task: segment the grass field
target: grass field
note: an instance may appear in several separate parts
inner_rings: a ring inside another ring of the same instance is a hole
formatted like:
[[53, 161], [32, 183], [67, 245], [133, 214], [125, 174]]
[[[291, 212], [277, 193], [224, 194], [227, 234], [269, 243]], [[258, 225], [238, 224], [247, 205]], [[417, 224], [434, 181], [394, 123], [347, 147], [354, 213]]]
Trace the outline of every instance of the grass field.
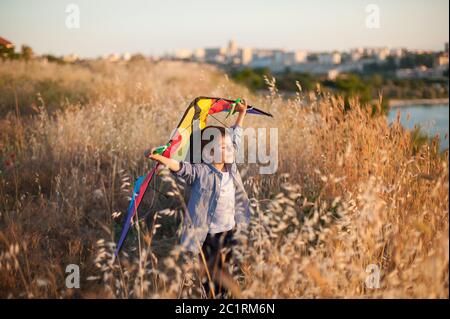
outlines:
[[[181, 259], [176, 245], [184, 199], [182, 186], [175, 184], [165, 171], [161, 176], [171, 188], [171, 208], [152, 215], [148, 221], [137, 224], [125, 246], [119, 262], [112, 259], [112, 253], [128, 203], [134, 178], [148, 171], [152, 164], [142, 156], [144, 149], [165, 143], [189, 102], [198, 95], [244, 98], [275, 115], [273, 119], [251, 116], [246, 119], [246, 126], [278, 128], [279, 166], [276, 175], [258, 175], [255, 166], [241, 166], [243, 179], [254, 209], [250, 231], [236, 257], [241, 261], [234, 273], [237, 284], [228, 284], [235, 296], [269, 298], [448, 298], [449, 240], [448, 151], [440, 155], [437, 139], [430, 143], [419, 141], [397, 122], [389, 126], [385, 117], [373, 115], [355, 99], [347, 110], [342, 98], [326, 95], [318, 88], [313, 92], [298, 92], [295, 98], [284, 100], [277, 93], [276, 84], [268, 81], [269, 92], [266, 96], [253, 94], [243, 87], [234, 83], [213, 66], [190, 63], [164, 61], [153, 64], [144, 60], [121, 64], [96, 61], [64, 65], [34, 61], [0, 61], [0, 298], [112, 298], [203, 297], [198, 278], [198, 264]], [[80, 265], [81, 287], [73, 290], [66, 287], [66, 267], [70, 264]], [[369, 289], [366, 284], [370, 265], [376, 265], [381, 271], [379, 288]]]

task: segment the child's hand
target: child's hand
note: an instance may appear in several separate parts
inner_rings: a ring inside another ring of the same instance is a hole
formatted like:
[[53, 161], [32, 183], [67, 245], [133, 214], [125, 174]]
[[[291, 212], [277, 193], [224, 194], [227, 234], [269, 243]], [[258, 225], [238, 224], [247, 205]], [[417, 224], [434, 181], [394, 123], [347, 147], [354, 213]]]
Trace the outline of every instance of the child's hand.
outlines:
[[175, 160], [166, 157], [159, 154], [153, 152], [159, 147], [155, 147], [150, 150], [146, 150], [144, 154], [145, 156], [146, 157], [158, 162], [159, 163], [165, 166], [171, 170], [171, 171], [175, 172], [179, 171], [181, 167], [179, 162]]
[[241, 102], [237, 103], [235, 107], [235, 110], [240, 113], [246, 113], [248, 107], [247, 102], [243, 99], [242, 98]]
[[164, 156], [158, 154], [153, 152], [158, 148], [156, 147], [153, 148], [149, 150], [146, 150], [144, 154], [145, 157], [156, 161], [161, 162], [162, 158], [164, 158]]
[[241, 102], [237, 103], [235, 107], [235, 110], [239, 112], [239, 114], [237, 117], [236, 121], [235, 126], [239, 126], [241, 127], [243, 126], [244, 118], [246, 114], [248, 106], [246, 101], [242, 99]]

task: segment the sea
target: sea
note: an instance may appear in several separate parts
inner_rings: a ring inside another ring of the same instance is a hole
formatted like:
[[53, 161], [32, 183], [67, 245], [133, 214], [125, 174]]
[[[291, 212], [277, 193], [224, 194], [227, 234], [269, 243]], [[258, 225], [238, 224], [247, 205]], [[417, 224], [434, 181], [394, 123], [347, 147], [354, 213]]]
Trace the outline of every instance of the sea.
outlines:
[[411, 105], [391, 108], [388, 117], [389, 123], [395, 121], [397, 115], [397, 111], [400, 110], [401, 114], [401, 122], [404, 127], [409, 129], [413, 129], [415, 125], [420, 126], [422, 131], [432, 137], [439, 133], [441, 142], [440, 146], [440, 150], [443, 151], [449, 148], [449, 140], [448, 136], [449, 132], [449, 104], [439, 104], [437, 105]]

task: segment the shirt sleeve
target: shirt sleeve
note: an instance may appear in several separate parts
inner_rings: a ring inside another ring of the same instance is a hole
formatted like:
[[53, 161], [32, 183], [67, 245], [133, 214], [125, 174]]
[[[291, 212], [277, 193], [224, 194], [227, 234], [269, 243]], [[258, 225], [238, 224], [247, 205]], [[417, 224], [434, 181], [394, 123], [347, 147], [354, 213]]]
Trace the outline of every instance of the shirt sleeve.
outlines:
[[243, 129], [241, 126], [237, 125], [233, 125], [232, 127], [231, 125], [232, 131], [232, 135], [231, 135], [233, 146], [237, 154], [238, 153], [239, 153], [242, 146], [242, 141]]
[[181, 161], [180, 164], [180, 170], [176, 172], [173, 172], [173, 174], [184, 179], [188, 184], [192, 184], [198, 177], [199, 173], [198, 166], [185, 161]]

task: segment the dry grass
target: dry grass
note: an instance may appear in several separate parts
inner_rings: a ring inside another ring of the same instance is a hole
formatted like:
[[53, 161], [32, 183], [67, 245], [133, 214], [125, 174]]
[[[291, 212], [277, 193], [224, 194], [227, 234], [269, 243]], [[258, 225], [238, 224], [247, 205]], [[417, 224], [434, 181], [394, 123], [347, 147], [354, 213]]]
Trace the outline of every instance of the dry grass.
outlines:
[[[344, 110], [344, 100], [317, 92], [305, 94], [300, 90], [296, 99], [284, 100], [279, 97], [272, 82], [268, 96], [255, 95], [229, 81], [222, 73], [210, 66], [172, 62], [151, 63], [139, 62], [124, 65], [93, 62], [82, 65], [60, 65], [39, 63], [0, 62], [1, 110], [10, 112], [0, 119], [0, 297], [46, 298], [51, 297], [111, 298], [186, 297], [201, 297], [197, 263], [182, 259], [176, 243], [183, 206], [183, 188], [164, 173], [162, 177], [171, 188], [172, 208], [150, 216], [149, 220], [132, 233], [119, 262], [111, 257], [120, 222], [126, 209], [133, 179], [147, 171], [150, 165], [142, 156], [143, 149], [164, 143], [190, 100], [197, 95], [246, 97], [254, 104], [271, 111], [276, 117], [272, 120], [248, 116], [247, 126], [279, 127], [279, 169], [276, 175], [260, 176], [253, 166], [243, 167], [244, 180], [255, 211], [250, 229], [238, 254], [239, 266], [232, 271], [238, 284], [232, 287], [236, 296], [274, 298], [372, 297], [377, 298], [448, 298], [448, 153], [438, 154], [436, 144], [414, 145], [410, 134], [397, 123], [389, 126], [385, 117], [371, 115], [354, 100], [350, 110]], [[81, 289], [66, 289], [65, 284], [65, 266], [72, 263], [81, 265]], [[380, 289], [369, 289], [365, 287], [366, 268], [370, 263], [381, 267]], [[41, 86], [42, 80], [59, 85]]]

